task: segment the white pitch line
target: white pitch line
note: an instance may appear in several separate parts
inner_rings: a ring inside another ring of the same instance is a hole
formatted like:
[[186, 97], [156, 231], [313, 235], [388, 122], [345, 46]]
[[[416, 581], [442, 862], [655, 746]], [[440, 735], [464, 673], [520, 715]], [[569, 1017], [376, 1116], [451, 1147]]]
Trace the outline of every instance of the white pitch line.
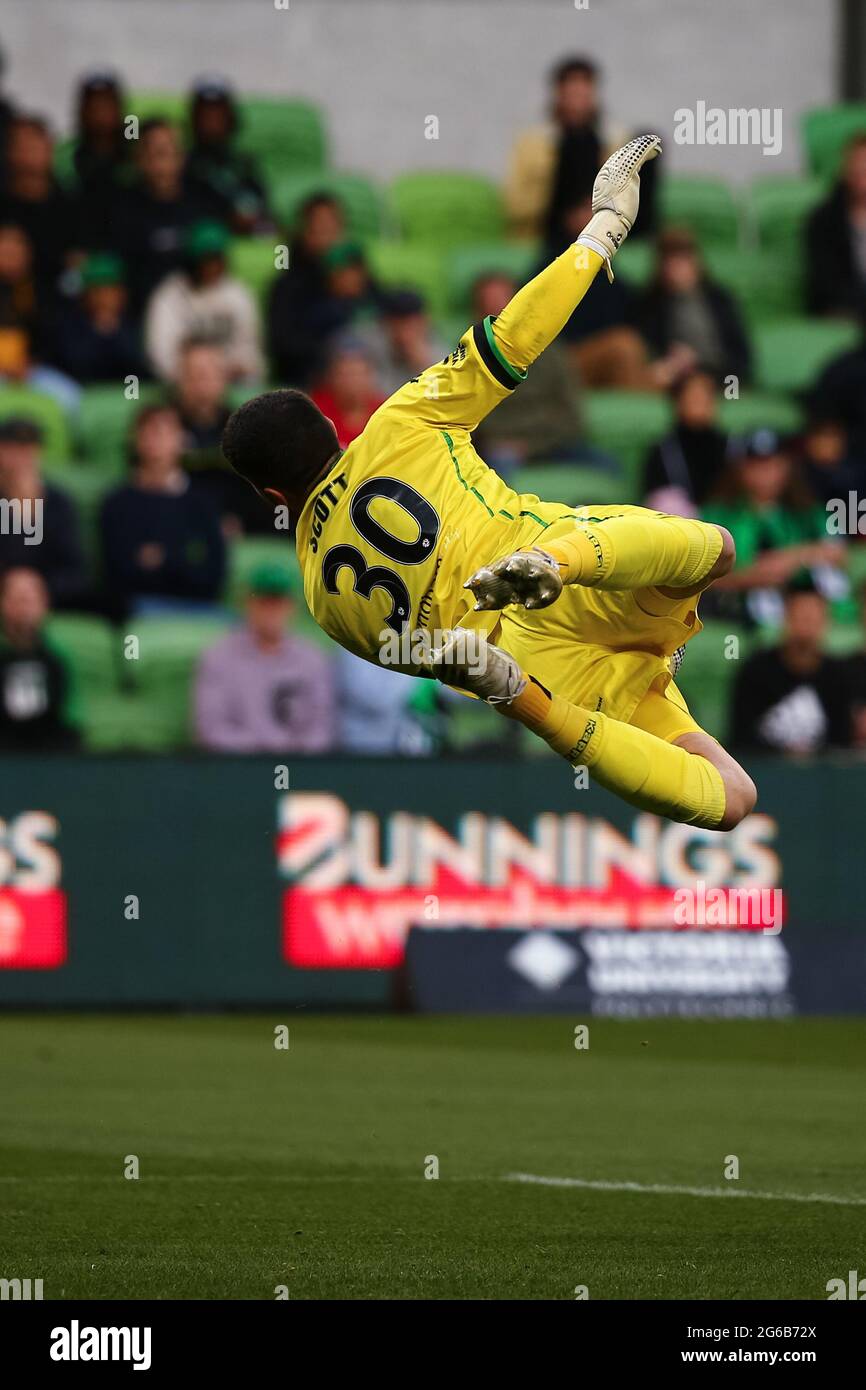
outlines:
[[575, 1178], [552, 1177], [522, 1173], [512, 1173], [504, 1176], [503, 1181], [559, 1188], [585, 1189], [608, 1192], [625, 1192], [654, 1195], [678, 1195], [715, 1198], [750, 1198], [758, 1200], [803, 1203], [819, 1203], [846, 1206], [866, 1206], [866, 1197], [850, 1197], [819, 1193], [804, 1194], [757, 1191], [732, 1187], [698, 1187], [660, 1184], [642, 1184], [631, 1181], [587, 1180]]
[[[141, 1174], [138, 1179], [126, 1179], [122, 1171], [114, 1174], [98, 1174], [0, 1175], [0, 1184], [20, 1184], [24, 1185], [114, 1183], [134, 1182], [144, 1186], [156, 1183], [174, 1184], [210, 1182], [232, 1184], [263, 1184], [267, 1183], [308, 1185], [323, 1184], [367, 1183], [381, 1181], [381, 1175], [353, 1174], [349, 1175], [227, 1174], [208, 1173], [194, 1174]], [[447, 1179], [447, 1183], [496, 1181], [496, 1177], [456, 1175]], [[424, 1181], [423, 1175], [391, 1174], [385, 1180], [390, 1183]]]

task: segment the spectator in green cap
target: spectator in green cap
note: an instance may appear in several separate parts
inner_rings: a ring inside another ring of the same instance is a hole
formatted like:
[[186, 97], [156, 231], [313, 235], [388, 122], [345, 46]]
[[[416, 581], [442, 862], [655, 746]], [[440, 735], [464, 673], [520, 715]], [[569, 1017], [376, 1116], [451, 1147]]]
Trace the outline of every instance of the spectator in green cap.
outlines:
[[220, 222], [204, 220], [188, 227], [183, 240], [183, 268], [161, 280], [148, 302], [145, 319], [145, 343], [149, 359], [157, 375], [166, 381], [176, 382], [182, 342], [191, 338], [210, 341], [223, 349], [231, 380], [257, 382], [264, 376], [259, 313], [255, 299], [247, 287], [228, 271], [229, 233]]
[[[291, 305], [291, 338], [293, 345], [291, 375], [285, 362], [285, 353], [275, 352], [284, 380], [289, 384], [307, 387], [319, 377], [325, 368], [334, 345], [345, 333], [378, 316], [381, 310], [383, 297], [370, 272], [360, 242], [342, 238], [323, 249], [318, 258], [320, 274], [317, 280], [309, 279]], [[287, 326], [279, 321], [289, 306], [278, 306], [276, 296], [272, 298], [269, 328], [272, 345], [275, 349]], [[297, 350], [302, 343], [303, 353]]]
[[104, 252], [92, 254], [82, 266], [80, 296], [62, 309], [49, 340], [48, 355], [55, 366], [81, 383], [122, 382], [129, 375], [140, 377], [148, 373], [136, 324], [128, 309], [128, 297], [124, 264], [116, 254]]
[[333, 657], [317, 646], [291, 632], [295, 611], [293, 576], [287, 565], [273, 561], [256, 567], [250, 575], [245, 603], [246, 624], [222, 638], [202, 656], [197, 674], [195, 694], [195, 725], [198, 744], [212, 750], [233, 753], [280, 752], [317, 753], [329, 750], [336, 742], [337, 722]]

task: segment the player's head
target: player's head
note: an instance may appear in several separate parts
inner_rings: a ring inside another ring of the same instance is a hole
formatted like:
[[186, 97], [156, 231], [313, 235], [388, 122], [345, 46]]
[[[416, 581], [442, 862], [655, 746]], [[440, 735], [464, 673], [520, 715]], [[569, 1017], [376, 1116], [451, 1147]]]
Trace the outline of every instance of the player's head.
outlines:
[[333, 425], [306, 394], [292, 387], [261, 394], [244, 403], [229, 418], [222, 437], [223, 453], [233, 469], [253, 485], [257, 491], [276, 505], [297, 506], [303, 502], [339, 450], [339, 442]]

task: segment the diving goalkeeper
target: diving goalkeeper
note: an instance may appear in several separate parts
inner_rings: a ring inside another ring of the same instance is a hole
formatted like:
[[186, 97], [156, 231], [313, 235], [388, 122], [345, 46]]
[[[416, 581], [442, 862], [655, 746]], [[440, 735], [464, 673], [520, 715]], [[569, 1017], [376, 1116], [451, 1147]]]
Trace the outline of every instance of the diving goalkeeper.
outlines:
[[[515, 295], [500, 315], [469, 328], [452, 354], [403, 386], [375, 412], [361, 435], [342, 453], [333, 426], [304, 393], [291, 389], [268, 392], [245, 403], [229, 418], [222, 441], [226, 460], [274, 507], [286, 508], [296, 520], [296, 542], [308, 607], [324, 632], [360, 657], [418, 675], [434, 677], [488, 702], [499, 715], [520, 721], [574, 766], [586, 766], [591, 778], [637, 807], [689, 824], [724, 830], [735, 826], [755, 805], [755, 785], [729, 754], [694, 722], [672, 678], [677, 651], [700, 630], [698, 594], [734, 565], [733, 540], [723, 528], [632, 506], [591, 505], [575, 508], [513, 491], [477, 454], [470, 435], [484, 417], [522, 382], [533, 362], [564, 326], [602, 267], [612, 280], [611, 262], [638, 215], [640, 167], [660, 151], [658, 138], [647, 134], [629, 142], [605, 163], [594, 183], [591, 218], [576, 242]], [[421, 633], [430, 641], [395, 646], [394, 640]]]

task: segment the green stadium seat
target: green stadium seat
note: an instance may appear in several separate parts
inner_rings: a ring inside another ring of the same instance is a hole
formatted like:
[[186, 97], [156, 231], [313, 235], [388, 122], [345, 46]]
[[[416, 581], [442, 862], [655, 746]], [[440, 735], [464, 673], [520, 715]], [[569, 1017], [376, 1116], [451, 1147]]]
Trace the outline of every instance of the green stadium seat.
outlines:
[[349, 232], [356, 238], [371, 239], [381, 235], [383, 227], [383, 212], [382, 197], [375, 183], [359, 174], [323, 170], [318, 171], [292, 172], [274, 176], [271, 185], [271, 204], [281, 225], [288, 231], [294, 227], [300, 206], [310, 196], [319, 192], [332, 193], [344, 207]]
[[259, 566], [265, 564], [279, 565], [290, 571], [300, 597], [302, 590], [302, 583], [300, 570], [293, 541], [286, 536], [280, 537], [276, 535], [272, 537], [240, 537], [232, 543], [229, 556], [229, 572], [227, 584], [227, 602], [234, 607], [240, 607], [246, 592], [251, 573]]
[[514, 279], [519, 286], [526, 282], [538, 263], [539, 250], [533, 243], [500, 241], [456, 247], [448, 254], [446, 266], [449, 297], [455, 311], [469, 316], [471, 312], [471, 296], [473, 285], [480, 276], [489, 272], [503, 273]]
[[826, 638], [826, 649], [829, 654], [835, 657], [847, 657], [862, 651], [864, 646], [864, 637], [863, 628], [859, 621], [844, 622], [834, 621], [829, 626]]
[[449, 351], [454, 349], [470, 325], [469, 318], [466, 313], [457, 314], [437, 315], [433, 321], [434, 327], [441, 340], [448, 345]]
[[422, 295], [431, 314], [437, 316], [448, 313], [447, 289], [442, 254], [436, 247], [393, 240], [376, 240], [365, 245], [370, 266], [376, 278], [384, 285], [396, 288], [412, 288]]
[[398, 176], [390, 187], [390, 200], [402, 235], [411, 242], [428, 244], [443, 249], [459, 245], [500, 240], [504, 232], [504, 220], [500, 190], [492, 180], [467, 172], [416, 172]]
[[632, 501], [628, 483], [622, 478], [601, 467], [566, 463], [524, 465], [508, 478], [508, 483], [519, 493], [535, 493], [542, 501], [561, 502], [569, 507]]
[[670, 404], [665, 397], [647, 393], [618, 390], [597, 390], [586, 393], [585, 402], [588, 435], [591, 442], [604, 448], [622, 463], [630, 495], [636, 496], [639, 490], [645, 456], [650, 446], [664, 436], [671, 426], [672, 414]]
[[750, 323], [763, 322], [770, 318], [796, 315], [802, 311], [802, 275], [799, 262], [776, 252], [761, 250], [744, 251], [731, 247], [706, 247], [704, 260], [708, 274], [734, 296], [745, 319]]
[[107, 753], [133, 752], [138, 753], [165, 753], [190, 743], [188, 732], [180, 739], [176, 736], [176, 721], [167, 720], [160, 707], [152, 703], [148, 694], [115, 690], [93, 693], [82, 703], [84, 745], [89, 752]]
[[801, 128], [802, 138], [811, 172], [826, 181], [836, 178], [844, 149], [853, 136], [866, 132], [866, 103], [843, 103], [832, 106], [815, 108], [803, 114]]
[[188, 94], [174, 91], [142, 90], [128, 94], [123, 115], [136, 115], [140, 124], [147, 120], [158, 118], [165, 119], [183, 130], [187, 125], [189, 106]]
[[279, 237], [265, 237], [233, 238], [230, 248], [229, 261], [231, 272], [248, 287], [262, 307], [266, 301], [271, 282], [277, 272], [275, 264], [275, 249], [279, 242]]
[[[686, 647], [685, 659], [676, 679], [694, 717], [704, 730], [722, 741], [727, 738], [729, 727], [729, 712], [736, 676], [753, 645], [753, 640], [746, 629], [722, 620], [712, 619], [705, 622], [703, 632]], [[726, 651], [738, 651], [738, 657], [726, 656]], [[737, 638], [738, 647], [731, 647], [730, 638]]]
[[847, 548], [847, 565], [849, 581], [854, 592], [858, 592], [866, 586], [866, 542], [861, 540], [856, 543], [849, 544]]
[[141, 732], [135, 746], [154, 750], [182, 747], [191, 741], [190, 703], [191, 688], [196, 666], [201, 654], [224, 634], [231, 625], [228, 619], [178, 616], [129, 618], [125, 625], [125, 635], [135, 635], [139, 641], [139, 659], [123, 661], [131, 698], [140, 699], [143, 715]]
[[93, 468], [107, 477], [121, 478], [125, 473], [128, 439], [135, 417], [144, 404], [160, 399], [164, 392], [157, 384], [146, 384], [141, 390], [139, 399], [127, 399], [122, 385], [95, 385], [86, 387], [82, 395], [76, 431], [76, 452], [84, 468]]
[[814, 207], [827, 195], [826, 183], [817, 178], [776, 175], [755, 182], [750, 189], [747, 206], [747, 219], [751, 231], [762, 249], [790, 254], [792, 249], [799, 253], [801, 249], [805, 223]]
[[754, 335], [757, 363], [756, 379], [758, 386], [769, 391], [797, 392], [809, 387], [830, 360], [858, 344], [861, 335], [857, 325], [842, 321], [793, 318], [755, 326]]
[[736, 245], [740, 238], [740, 213], [738, 204], [729, 186], [720, 179], [688, 176], [672, 176], [662, 181], [660, 195], [660, 211], [663, 224], [687, 227], [691, 230], [703, 246], [718, 245]]
[[780, 394], [751, 390], [742, 393], [739, 399], [723, 399], [720, 404], [719, 418], [721, 427], [734, 437], [743, 436], [761, 428], [772, 429], [783, 435], [796, 432], [803, 423], [803, 411], [790, 397]]
[[50, 465], [45, 470], [48, 480], [68, 493], [74, 502], [80, 523], [82, 543], [94, 577], [98, 571], [100, 551], [98, 523], [102, 502], [107, 492], [117, 484], [117, 480], [96, 470], [89, 470], [76, 462], [64, 466]]
[[117, 673], [120, 656], [120, 639], [106, 621], [95, 616], [69, 613], [52, 615], [47, 623], [46, 634], [50, 645], [65, 659], [71, 675], [73, 694], [73, 704], [76, 721], [81, 723], [86, 731], [91, 720], [94, 708], [105, 695], [118, 691]]
[[237, 382], [228, 386], [226, 393], [226, 400], [229, 408], [233, 410], [260, 393], [261, 389], [260, 384], [248, 382]]
[[76, 141], [73, 136], [57, 141], [54, 148], [54, 175], [65, 189], [74, 189], [77, 184], [77, 179], [73, 159]]
[[33, 421], [41, 429], [43, 436], [42, 454], [47, 465], [67, 460], [71, 454], [71, 435], [66, 415], [60, 404], [51, 396], [26, 386], [3, 384], [0, 388], [0, 419], [6, 419], [12, 416], [21, 416]]
[[637, 288], [642, 288], [647, 285], [652, 274], [656, 258], [655, 247], [651, 242], [644, 240], [632, 241], [628, 239], [616, 254], [616, 273], [631, 285]]
[[323, 169], [327, 163], [327, 139], [322, 113], [318, 107], [308, 102], [272, 98], [242, 97], [239, 102], [240, 126], [237, 141], [238, 147], [255, 157], [269, 180], [300, 170]]

